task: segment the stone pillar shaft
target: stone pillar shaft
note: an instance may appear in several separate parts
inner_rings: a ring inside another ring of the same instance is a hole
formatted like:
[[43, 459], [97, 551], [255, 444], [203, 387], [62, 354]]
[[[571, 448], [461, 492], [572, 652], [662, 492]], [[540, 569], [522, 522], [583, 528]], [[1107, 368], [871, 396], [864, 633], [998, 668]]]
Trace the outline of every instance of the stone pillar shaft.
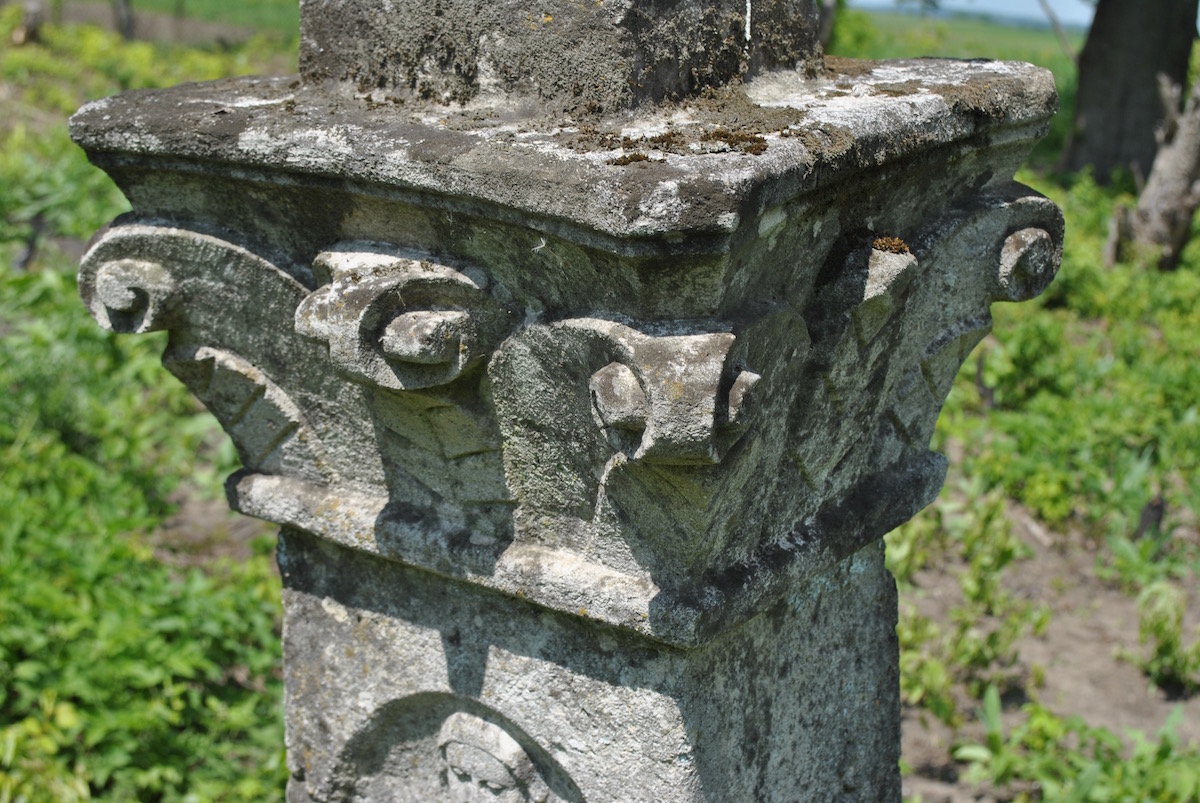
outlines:
[[[303, 533], [285, 529], [280, 548], [288, 616], [284, 639], [290, 749], [309, 757], [296, 761], [288, 800], [455, 800], [449, 786], [461, 782], [445, 752], [446, 720], [469, 717], [475, 733], [502, 732], [515, 742], [508, 768], [513, 799], [579, 801], [730, 800], [785, 801], [823, 798], [826, 789], [847, 800], [899, 800], [899, 716], [895, 586], [883, 565], [882, 544], [873, 544], [726, 635], [693, 650], [684, 650], [524, 602], [497, 604], [494, 594], [470, 585], [447, 584], [435, 575], [330, 545]], [[480, 761], [499, 778], [506, 777], [491, 761]], [[519, 783], [522, 767], [532, 782]]]

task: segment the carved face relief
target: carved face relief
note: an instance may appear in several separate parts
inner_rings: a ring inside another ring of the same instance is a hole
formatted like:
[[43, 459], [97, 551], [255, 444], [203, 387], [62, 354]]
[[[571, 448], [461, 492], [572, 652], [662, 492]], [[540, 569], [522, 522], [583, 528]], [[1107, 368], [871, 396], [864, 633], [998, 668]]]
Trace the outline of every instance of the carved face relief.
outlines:
[[443, 778], [448, 790], [447, 800], [457, 803], [550, 803], [560, 800], [546, 785], [533, 762], [518, 742], [501, 728], [472, 714], [457, 712], [447, 718], [438, 735], [438, 746], [444, 765]]

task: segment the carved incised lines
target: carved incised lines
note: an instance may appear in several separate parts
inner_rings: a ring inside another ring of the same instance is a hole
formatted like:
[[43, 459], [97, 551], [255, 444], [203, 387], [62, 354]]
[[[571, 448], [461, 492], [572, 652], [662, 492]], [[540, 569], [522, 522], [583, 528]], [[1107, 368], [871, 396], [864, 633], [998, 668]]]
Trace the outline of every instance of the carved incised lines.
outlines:
[[[250, 472], [299, 479], [331, 498], [342, 492], [378, 501], [376, 509], [405, 523], [389, 546], [380, 541], [362, 548], [415, 563], [436, 554], [438, 571], [453, 571], [459, 555], [473, 549], [497, 561], [512, 542], [574, 552], [579, 559], [660, 584], [699, 582], [708, 563], [753, 559], [754, 549], [780, 534], [762, 529], [785, 507], [800, 521], [872, 476], [909, 464], [931, 467], [926, 450], [934, 421], [960, 365], [989, 328], [991, 302], [1030, 298], [1049, 284], [1061, 255], [1061, 218], [1051, 202], [1016, 187], [1010, 194], [979, 198], [908, 237], [911, 252], [874, 248], [872, 232], [843, 233], [806, 290], [751, 299], [724, 319], [641, 320], [584, 308], [553, 315], [535, 288], [515, 299], [492, 266], [466, 265], [378, 243], [347, 241], [319, 253], [313, 264], [314, 289], [246, 249], [209, 235], [156, 225], [124, 224], [106, 231], [83, 259], [78, 285], [87, 308], [101, 325], [118, 332], [170, 331], [165, 362], [223, 423]], [[262, 507], [265, 515], [320, 535], [330, 526], [294, 504]]]
[[237, 447], [243, 465], [260, 473], [284, 475], [321, 483], [330, 479], [323, 469], [326, 462], [319, 444], [303, 424], [304, 416], [283, 390], [250, 363], [235, 354], [208, 347], [186, 347], [170, 350], [164, 357], [164, 365], [198, 397], [220, 422]]
[[296, 280], [251, 252], [215, 237], [175, 228], [137, 224], [113, 227], [103, 234], [82, 259], [78, 286], [87, 309], [102, 327], [118, 333], [140, 333], [166, 329], [172, 332], [163, 363], [206, 404], [234, 441], [244, 466], [257, 472], [286, 474], [312, 482], [329, 483], [333, 477], [319, 441], [310, 430], [300, 407], [280, 382], [290, 367], [310, 357], [311, 352], [278, 335], [281, 326], [290, 327], [293, 308], [308, 293]]

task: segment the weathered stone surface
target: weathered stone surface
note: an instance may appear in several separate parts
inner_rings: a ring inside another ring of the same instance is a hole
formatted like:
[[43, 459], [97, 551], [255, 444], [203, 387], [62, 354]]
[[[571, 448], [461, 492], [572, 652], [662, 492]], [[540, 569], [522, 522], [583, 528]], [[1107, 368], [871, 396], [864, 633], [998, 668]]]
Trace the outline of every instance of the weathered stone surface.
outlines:
[[[797, 72], [769, 73], [714, 97], [612, 118], [588, 128], [536, 115], [511, 121], [432, 104], [397, 106], [326, 93], [290, 78], [250, 78], [129, 93], [87, 104], [72, 119], [72, 134], [96, 163], [113, 174], [139, 211], [168, 218], [212, 220], [214, 225], [268, 239], [307, 272], [317, 250], [345, 239], [398, 240], [428, 251], [465, 215], [504, 221], [533, 236], [521, 253], [538, 246], [542, 235], [631, 256], [722, 252], [763, 213], [820, 190], [831, 190], [866, 229], [875, 202], [866, 188], [880, 179], [870, 171], [921, 170], [923, 183], [900, 201], [928, 211], [1008, 181], [1057, 106], [1052, 75], [1038, 67], [1004, 62], [901, 61], [876, 64], [830, 60], [833, 74], [812, 80]], [[385, 219], [373, 219], [383, 196], [406, 203], [426, 218], [418, 229], [399, 232]], [[644, 154], [647, 160], [615, 165], [632, 153]], [[946, 162], [960, 163], [951, 171], [938, 170]]]
[[[687, 54], [716, 58], [700, 6], [679, 5], [678, 32], [637, 28], [648, 7], [633, 3], [538, 12], [598, 46], [577, 67], [598, 76], [590, 55], [649, 71], [602, 104], [624, 110], [582, 125], [561, 114], [571, 67], [538, 52], [521, 84], [483, 81], [500, 53], [534, 53], [516, 12], [502, 4], [473, 16], [461, 4], [407, 9], [423, 22], [411, 30], [369, 3], [305, 4], [304, 79], [246, 79], [127, 95], [87, 105], [72, 121], [72, 134], [129, 195], [134, 211], [97, 237], [81, 265], [80, 292], [96, 320], [116, 332], [171, 331], [165, 364], [207, 404], [233, 438], [245, 467], [226, 485], [234, 508], [282, 524], [290, 800], [898, 800], [895, 596], [878, 540], [938, 493], [946, 461], [928, 450], [933, 424], [960, 364], [991, 327], [990, 303], [1030, 299], [1050, 282], [1061, 255], [1062, 219], [1054, 205], [1010, 179], [1056, 104], [1050, 75], [1026, 64], [927, 61], [867, 65], [829, 59], [826, 73], [765, 69], [813, 55], [800, 28], [776, 40], [755, 27], [788, 4], [751, 5], [751, 49], [734, 39], [745, 84], [702, 72]], [[410, 92], [402, 105], [330, 85], [361, 80]], [[343, 44], [358, 15], [379, 22], [360, 45]], [[661, 72], [636, 47], [675, 47]], [[438, 32], [428, 53], [409, 40], [419, 30]], [[465, 92], [466, 107], [438, 104]]]
[[814, 4], [784, 0], [597, 0], [593, 2], [553, 2], [540, 6], [504, 0], [483, 4], [459, 0], [374, 2], [370, 0], [303, 0], [299, 69], [307, 83], [341, 85], [349, 90], [395, 101], [418, 99], [466, 103], [485, 108], [518, 104], [591, 117], [638, 105], [693, 95], [705, 88], [721, 86], [751, 70], [778, 68], [817, 70], [821, 66], [817, 43], [817, 13]]
[[[292, 803], [307, 801], [559, 800], [564, 801], [777, 801], [824, 800], [899, 801], [899, 706], [895, 587], [884, 567], [881, 543], [864, 549], [836, 569], [796, 588], [744, 625], [696, 650], [681, 650], [524, 602], [498, 604], [495, 595], [469, 585], [447, 584], [431, 574], [367, 556], [285, 529], [280, 552], [288, 620], [284, 636]], [[455, 753], [475, 756], [468, 768]]]
[[[167, 362], [205, 399], [214, 398], [207, 365], [195, 350], [215, 344], [262, 373], [263, 408], [292, 411], [297, 443], [322, 457], [301, 472], [256, 470], [276, 434], [234, 430], [249, 469], [230, 486], [235, 507], [361, 549], [617, 624], [678, 644], [695, 644], [757, 612], [793, 580], [823, 570], [926, 505], [940, 487], [942, 463], [924, 448], [957, 367], [990, 326], [989, 303], [1028, 297], [1043, 288], [1056, 267], [1062, 221], [1051, 203], [1006, 181], [1045, 118], [1049, 97], [1029, 98], [1042, 76], [1031, 68], [991, 63], [956, 69], [963, 87], [1026, 74], [1037, 80], [987, 130], [979, 108], [949, 106], [938, 93], [885, 94], [868, 78], [837, 95], [837, 80], [812, 85], [824, 101], [800, 101], [803, 79], [785, 93], [781, 77], [754, 95], [807, 106], [812, 125], [772, 139], [761, 156], [739, 152], [672, 154], [648, 165], [613, 166], [540, 133], [536, 151], [559, 177], [512, 187], [526, 205], [519, 223], [499, 200], [477, 197], [503, 185], [529, 145], [459, 132], [481, 154], [432, 164], [398, 152], [381, 162], [370, 137], [310, 153], [297, 171], [265, 172], [256, 146], [291, 112], [275, 103], [248, 104], [249, 83], [144, 94], [83, 110], [74, 130], [129, 193], [140, 221], [112, 228], [85, 259], [82, 288], [97, 319], [133, 332], [135, 312], [116, 289], [146, 277], [136, 294], [177, 331]], [[867, 127], [893, 115], [892, 151], [846, 142], [837, 153], [808, 144], [829, 119]], [[452, 167], [478, 169], [476, 197], [421, 195], [403, 181], [428, 168], [453, 188]], [[215, 107], [257, 110], [250, 126], [217, 138], [186, 137]], [[603, 233], [585, 227], [573, 188], [589, 183], [619, 212]], [[274, 264], [242, 246], [170, 227], [193, 210]], [[122, 153], [101, 113], [137, 119], [160, 135], [128, 137]], [[884, 77], [948, 75], [945, 62], [882, 69]], [[910, 254], [873, 248], [879, 234], [903, 239]], [[205, 276], [204, 260], [250, 266]], [[438, 124], [413, 125], [437, 144], [447, 132]], [[234, 407], [216, 405], [217, 416], [231, 422]], [[649, 199], [670, 197], [674, 212]], [[244, 324], [230, 317], [244, 303]]]

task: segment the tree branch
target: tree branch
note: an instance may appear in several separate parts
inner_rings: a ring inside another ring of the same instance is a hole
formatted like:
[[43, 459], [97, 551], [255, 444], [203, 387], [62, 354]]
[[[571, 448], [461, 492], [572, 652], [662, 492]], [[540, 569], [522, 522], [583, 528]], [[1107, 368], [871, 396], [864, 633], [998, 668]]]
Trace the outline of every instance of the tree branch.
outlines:
[[1073, 63], [1078, 64], [1078, 55], [1072, 47], [1064, 29], [1060, 21], [1047, 0], [1039, 0], [1039, 4], [1049, 20], [1054, 31], [1064, 52]]

